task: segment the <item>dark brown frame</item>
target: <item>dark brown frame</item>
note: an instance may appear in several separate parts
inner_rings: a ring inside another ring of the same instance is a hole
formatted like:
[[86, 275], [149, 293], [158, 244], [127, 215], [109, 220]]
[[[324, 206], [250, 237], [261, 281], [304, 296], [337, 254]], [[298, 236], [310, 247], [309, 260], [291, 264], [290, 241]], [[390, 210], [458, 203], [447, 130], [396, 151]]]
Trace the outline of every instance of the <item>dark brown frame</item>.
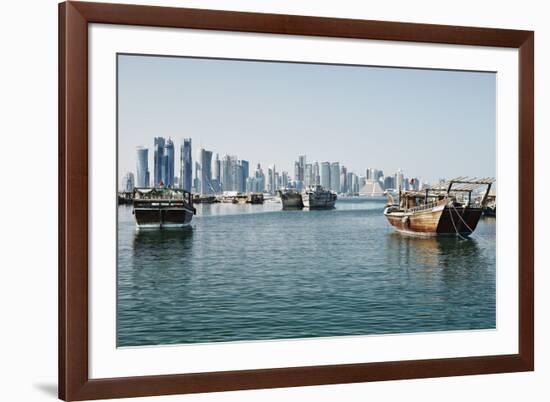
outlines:
[[[327, 18], [160, 7], [76, 2], [67, 2], [59, 5], [59, 398], [66, 400], [77, 400], [175, 394], [344, 383], [526, 371], [534, 371], [534, 32], [527, 31]], [[99, 23], [317, 36], [519, 48], [519, 186], [521, 193], [519, 200], [519, 353], [511, 355], [476, 356], [472, 357], [301, 367], [100, 379], [89, 379], [88, 368], [88, 23]]]

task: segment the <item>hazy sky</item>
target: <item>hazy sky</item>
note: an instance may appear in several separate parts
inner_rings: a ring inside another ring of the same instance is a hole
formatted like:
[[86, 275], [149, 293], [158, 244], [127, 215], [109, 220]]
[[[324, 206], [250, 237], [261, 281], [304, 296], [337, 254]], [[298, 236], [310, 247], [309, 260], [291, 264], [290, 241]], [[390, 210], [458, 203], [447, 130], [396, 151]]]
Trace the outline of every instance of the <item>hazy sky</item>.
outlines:
[[171, 137], [175, 143], [176, 157], [175, 175], [179, 175], [179, 148], [184, 137], [191, 137], [193, 141], [193, 159], [200, 146], [217, 153], [235, 155], [250, 162], [251, 173], [258, 162], [264, 169], [274, 163], [278, 171], [286, 170], [293, 176], [294, 162], [299, 154], [306, 154], [308, 161], [337, 161], [361, 176], [368, 167], [380, 168], [387, 174], [392, 174], [400, 167], [408, 177], [418, 177], [431, 181], [443, 177], [466, 176], [496, 176], [496, 73], [490, 73], [288, 63], [118, 55], [118, 91], [119, 131], [118, 135], [119, 177], [136, 170], [136, 146], [141, 145], [149, 148], [149, 169], [153, 178], [153, 140], [155, 136]]

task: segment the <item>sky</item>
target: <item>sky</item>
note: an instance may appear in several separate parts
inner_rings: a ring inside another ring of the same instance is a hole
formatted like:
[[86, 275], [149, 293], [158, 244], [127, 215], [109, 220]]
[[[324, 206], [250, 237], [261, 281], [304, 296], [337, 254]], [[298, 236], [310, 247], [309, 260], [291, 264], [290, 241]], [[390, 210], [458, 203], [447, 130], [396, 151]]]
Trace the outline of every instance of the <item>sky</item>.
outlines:
[[293, 176], [294, 162], [300, 154], [306, 154], [308, 162], [319, 161], [339, 162], [358, 175], [364, 175], [366, 167], [381, 169], [388, 176], [400, 168], [407, 177], [416, 177], [431, 182], [439, 179], [460, 176], [496, 176], [496, 73], [357, 66], [133, 55], [118, 55], [118, 148], [119, 178], [136, 170], [136, 146], [149, 147], [149, 171], [153, 178], [153, 139], [157, 136], [173, 139], [176, 150], [175, 175], [179, 172], [179, 150], [183, 138], [192, 138], [194, 161], [200, 146], [221, 156], [227, 154], [250, 161], [251, 173], [259, 162], [265, 171], [268, 165], [275, 165], [278, 172], [286, 170]]

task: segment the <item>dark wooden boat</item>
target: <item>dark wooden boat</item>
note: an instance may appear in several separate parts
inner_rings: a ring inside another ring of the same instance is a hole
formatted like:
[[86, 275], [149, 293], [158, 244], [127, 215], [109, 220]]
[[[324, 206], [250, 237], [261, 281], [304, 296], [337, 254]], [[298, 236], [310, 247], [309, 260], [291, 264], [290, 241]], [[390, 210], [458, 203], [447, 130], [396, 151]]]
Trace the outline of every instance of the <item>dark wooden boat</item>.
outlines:
[[181, 228], [189, 225], [196, 211], [193, 205], [192, 194], [181, 189], [174, 189], [161, 187], [155, 188], [137, 188], [134, 190], [133, 203], [133, 211], [136, 221], [136, 225], [140, 228]]
[[295, 189], [291, 188], [287, 189], [279, 189], [277, 192], [281, 200], [283, 210], [284, 209], [301, 209], [304, 207], [301, 193]]
[[[398, 201], [395, 205], [392, 195], [388, 194], [389, 203], [383, 212], [389, 222], [398, 232], [423, 236], [430, 236], [447, 235], [464, 237], [470, 235], [475, 229], [486, 205], [489, 192], [494, 179], [490, 178], [472, 178], [460, 177], [422, 191], [399, 191]], [[487, 186], [485, 193], [479, 200], [472, 201], [472, 193], [483, 186]]]
[[252, 204], [263, 204], [264, 200], [264, 196], [263, 193], [256, 193], [252, 192], [254, 193], [248, 193], [246, 202]]

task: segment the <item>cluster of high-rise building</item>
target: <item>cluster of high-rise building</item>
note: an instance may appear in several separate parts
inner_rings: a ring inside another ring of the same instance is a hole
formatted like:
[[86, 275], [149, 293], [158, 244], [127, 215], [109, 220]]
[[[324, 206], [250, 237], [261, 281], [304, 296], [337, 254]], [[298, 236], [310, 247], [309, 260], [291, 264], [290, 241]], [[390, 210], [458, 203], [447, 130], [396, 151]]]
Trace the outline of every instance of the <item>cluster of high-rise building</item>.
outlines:
[[136, 149], [136, 175], [130, 172], [124, 176], [122, 186], [123, 191], [132, 191], [134, 187], [164, 186], [181, 188], [187, 191], [202, 194], [214, 194], [226, 191], [243, 192], [263, 192], [271, 194], [282, 188], [294, 188], [301, 190], [309, 186], [320, 185], [335, 192], [346, 194], [379, 193], [389, 189], [420, 190], [425, 186], [419, 178], [406, 178], [401, 168], [393, 175], [384, 175], [384, 171], [374, 168], [367, 168], [364, 175], [357, 175], [339, 162], [319, 161], [308, 162], [305, 155], [299, 155], [294, 164], [294, 177], [292, 178], [287, 171], [278, 171], [274, 165], [269, 165], [264, 172], [260, 163], [251, 173], [249, 162], [232, 155], [225, 154], [220, 159], [219, 154], [200, 147], [193, 162], [191, 137], [183, 139], [180, 147], [179, 176], [175, 176], [175, 147], [171, 138], [154, 137], [153, 173], [152, 183], [148, 164], [149, 158], [148, 149], [141, 146]]

